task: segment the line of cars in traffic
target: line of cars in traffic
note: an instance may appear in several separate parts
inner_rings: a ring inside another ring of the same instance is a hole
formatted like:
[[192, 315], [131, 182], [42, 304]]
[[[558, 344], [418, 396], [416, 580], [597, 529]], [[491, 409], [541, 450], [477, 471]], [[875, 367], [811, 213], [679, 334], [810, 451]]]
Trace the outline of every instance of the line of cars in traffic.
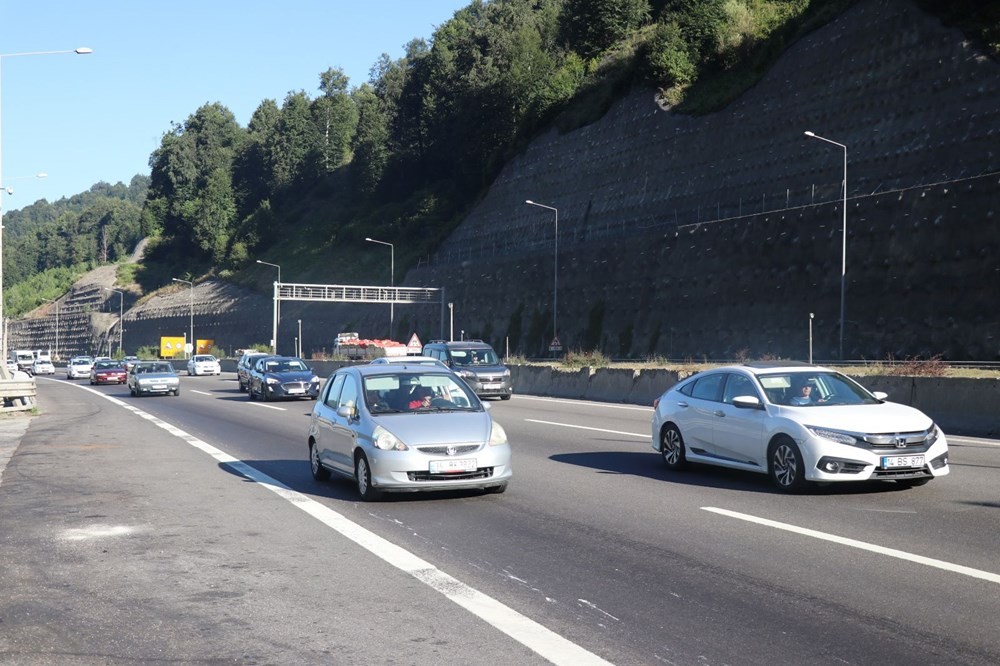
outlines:
[[[738, 364], [699, 372], [669, 388], [654, 403], [650, 442], [672, 474], [694, 463], [768, 474], [779, 491], [796, 492], [812, 484], [867, 481], [893, 481], [897, 487], [919, 486], [950, 472], [946, 436], [928, 416], [913, 408], [889, 402], [885, 393], [870, 392], [852, 379], [829, 368], [786, 361]], [[511, 397], [510, 370], [488, 366], [489, 379], [475, 376], [475, 358], [483, 365], [500, 362], [482, 351], [483, 342], [435, 342], [449, 354], [377, 358], [368, 364], [338, 368], [325, 383], [299, 358], [249, 351], [237, 362], [237, 385], [251, 400], [314, 399], [307, 439], [310, 470], [318, 481], [336, 474], [352, 480], [363, 499], [371, 501], [388, 492], [476, 488], [503, 493], [511, 477], [511, 449], [504, 429], [492, 419], [483, 397]], [[179, 392], [179, 381], [168, 363], [159, 369], [174, 375], [174, 381], [137, 371], [130, 389], [134, 395]], [[222, 371], [192, 359], [188, 374], [218, 374]], [[456, 369], [453, 358], [468, 359]]]

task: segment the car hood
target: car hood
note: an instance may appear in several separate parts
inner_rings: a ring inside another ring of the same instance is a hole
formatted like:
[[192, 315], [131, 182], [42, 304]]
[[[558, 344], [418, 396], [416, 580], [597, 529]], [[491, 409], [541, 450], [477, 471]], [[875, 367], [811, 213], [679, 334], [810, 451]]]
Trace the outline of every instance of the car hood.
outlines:
[[265, 373], [265, 377], [268, 377], [276, 379], [281, 382], [288, 382], [295, 381], [310, 382], [315, 375], [312, 371], [288, 371], [290, 372]]
[[876, 433], [914, 432], [929, 429], [934, 421], [917, 409], [897, 403], [886, 402], [881, 404], [837, 406], [780, 407], [784, 415], [794, 415], [795, 420], [808, 425], [855, 432]]
[[492, 419], [484, 410], [475, 412], [415, 412], [388, 414], [372, 418], [374, 423], [383, 427], [411, 447], [433, 444], [481, 443], [487, 441], [490, 435]]

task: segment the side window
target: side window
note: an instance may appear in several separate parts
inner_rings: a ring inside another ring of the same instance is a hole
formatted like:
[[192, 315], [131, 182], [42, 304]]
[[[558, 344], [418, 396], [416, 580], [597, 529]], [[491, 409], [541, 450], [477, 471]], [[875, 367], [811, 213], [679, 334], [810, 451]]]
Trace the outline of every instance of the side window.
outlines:
[[346, 376], [338, 404], [341, 407], [356, 407], [358, 403], [358, 389], [354, 378]]
[[722, 382], [725, 376], [724, 374], [713, 374], [701, 378], [696, 381], [693, 387], [691, 397], [708, 400], [718, 402], [720, 398], [719, 395]]
[[344, 383], [346, 375], [342, 374], [337, 374], [330, 382], [324, 398], [324, 403], [331, 408], [336, 408]]
[[747, 396], [760, 398], [751, 380], [743, 375], [735, 374], [729, 374], [726, 381], [723, 399], [725, 403], [732, 404], [733, 398]]

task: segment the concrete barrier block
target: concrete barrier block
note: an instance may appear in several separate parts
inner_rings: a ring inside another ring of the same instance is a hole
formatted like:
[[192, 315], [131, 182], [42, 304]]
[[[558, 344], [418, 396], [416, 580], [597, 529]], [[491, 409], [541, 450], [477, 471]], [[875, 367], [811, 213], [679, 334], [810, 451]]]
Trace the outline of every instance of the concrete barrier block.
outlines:
[[679, 381], [678, 372], [664, 369], [644, 369], [638, 374], [628, 401], [632, 404], [651, 406], [654, 400]]
[[597, 368], [592, 371], [588, 370], [588, 379], [584, 395], [585, 399], [607, 402], [627, 402], [633, 391], [637, 372], [631, 369], [613, 368]]
[[1000, 433], [1000, 415], [995, 407], [1000, 401], [1000, 380], [983, 378], [932, 378], [918, 377], [914, 380], [914, 397], [913, 406], [930, 416], [946, 433], [985, 436], [994, 436]]

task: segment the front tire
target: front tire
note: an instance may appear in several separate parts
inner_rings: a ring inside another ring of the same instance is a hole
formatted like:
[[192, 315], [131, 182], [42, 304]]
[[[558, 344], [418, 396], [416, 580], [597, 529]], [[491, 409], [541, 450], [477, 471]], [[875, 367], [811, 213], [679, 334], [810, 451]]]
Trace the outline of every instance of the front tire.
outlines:
[[313, 477], [317, 481], [327, 481], [330, 477], [330, 471], [323, 467], [319, 459], [318, 452], [315, 443], [310, 442], [309, 446], [310, 462], [310, 470]]
[[673, 471], [680, 471], [686, 467], [686, 452], [683, 438], [679, 430], [675, 425], [672, 424], [665, 427], [661, 432], [660, 450], [663, 461], [666, 467]]
[[790, 493], [800, 492], [806, 485], [804, 465], [801, 454], [796, 444], [788, 438], [782, 438], [774, 442], [769, 448], [768, 459], [769, 463], [768, 468], [769, 474], [776, 487], [783, 492]]
[[360, 496], [363, 501], [376, 501], [381, 498], [382, 492], [372, 486], [370, 467], [366, 456], [362, 452], [356, 457], [355, 464], [355, 475], [357, 488]]

